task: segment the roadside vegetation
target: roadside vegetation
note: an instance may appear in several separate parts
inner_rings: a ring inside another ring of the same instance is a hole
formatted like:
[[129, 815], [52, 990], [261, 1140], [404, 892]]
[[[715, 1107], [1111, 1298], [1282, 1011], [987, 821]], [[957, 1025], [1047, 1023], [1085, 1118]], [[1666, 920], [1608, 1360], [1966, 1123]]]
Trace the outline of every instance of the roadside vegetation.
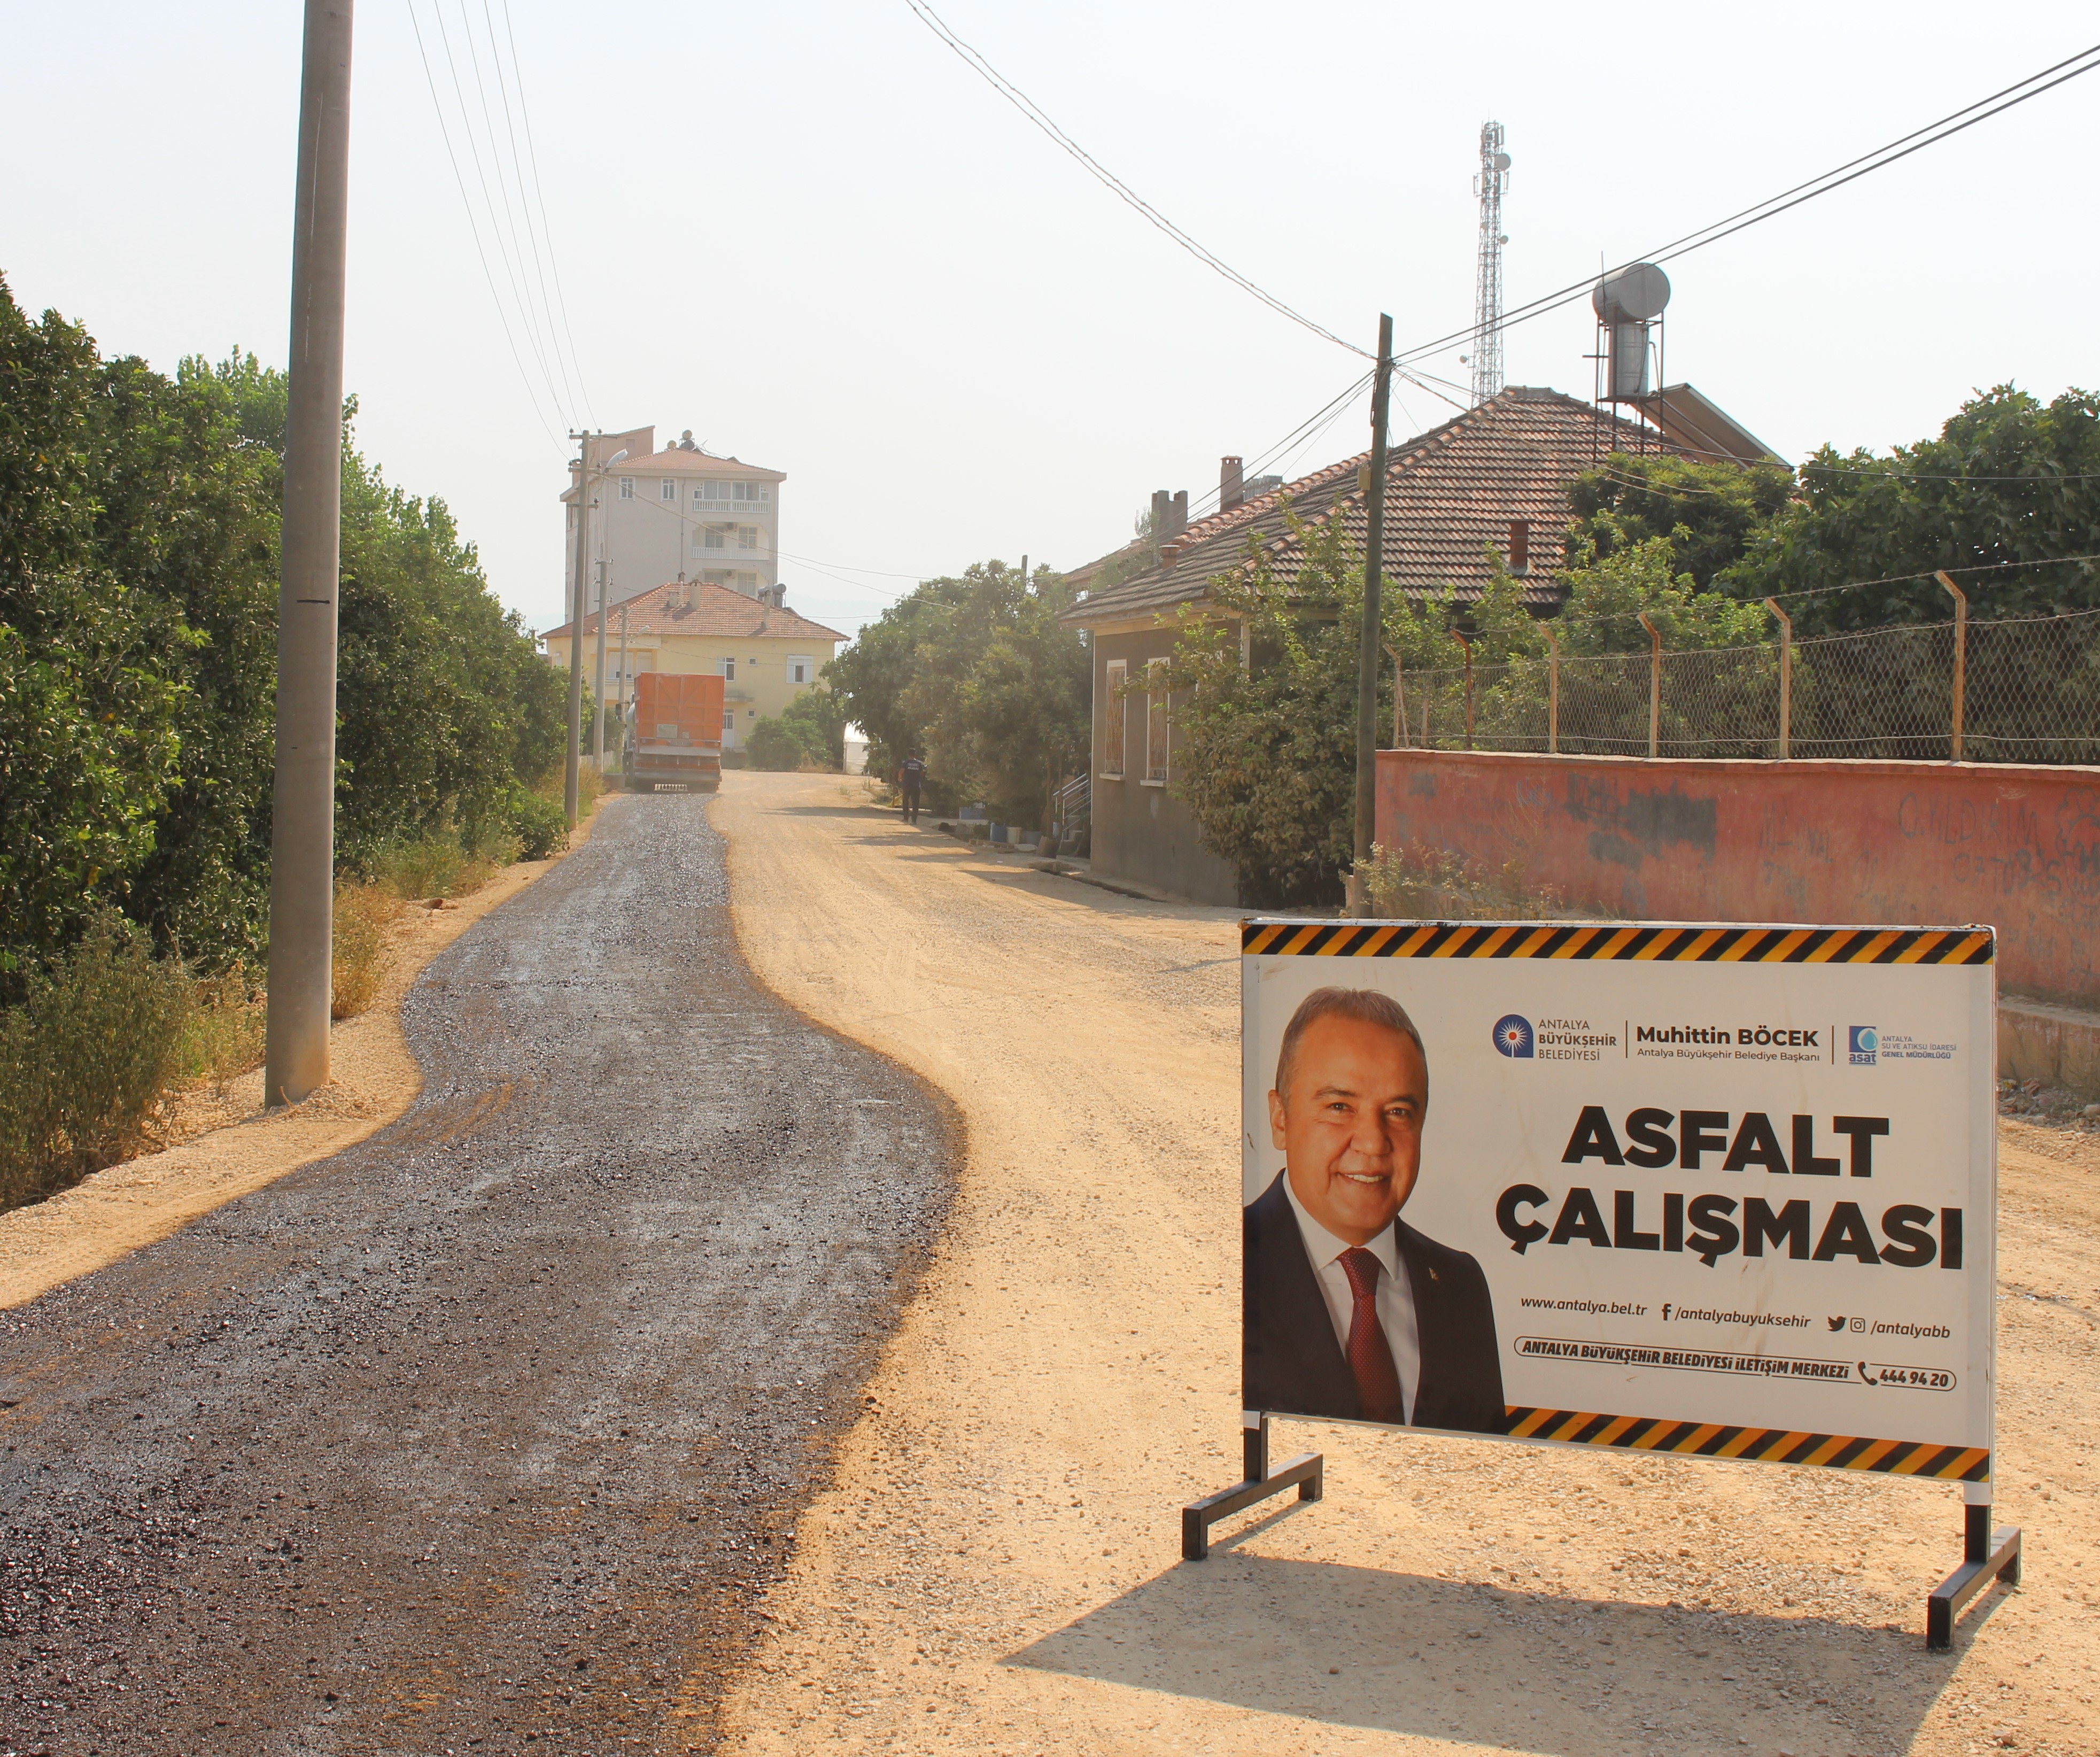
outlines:
[[755, 770], [779, 772], [801, 770], [841, 770], [845, 762], [844, 737], [847, 718], [839, 697], [822, 686], [797, 696], [779, 715], [760, 718], [752, 731], [745, 744], [749, 766]]
[[867, 773], [887, 781], [912, 753], [928, 762], [926, 806], [936, 812], [982, 800], [996, 819], [1022, 824], [1047, 823], [1050, 792], [1087, 762], [1091, 722], [1091, 658], [1083, 634], [1057, 620], [1075, 600], [1063, 576], [1042, 567], [1025, 581], [1018, 569], [992, 559], [973, 565], [960, 576], [927, 581], [869, 625], [825, 671], [845, 720], [858, 723], [869, 738]]
[[[286, 378], [242, 351], [216, 364], [192, 357], [168, 376], [135, 358], [104, 358], [85, 330], [55, 313], [30, 318], [0, 279], [0, 1206], [31, 1199], [136, 1149], [166, 1094], [252, 1064], [260, 1048], [260, 978], [267, 954], [279, 528]], [[345, 405], [336, 841], [346, 890], [443, 894], [509, 860], [553, 853], [566, 837], [561, 806], [543, 787], [562, 754], [565, 691], [517, 617], [501, 610], [443, 502], [395, 488], [348, 442], [355, 401]], [[367, 987], [368, 973], [338, 988], [338, 1007]]]

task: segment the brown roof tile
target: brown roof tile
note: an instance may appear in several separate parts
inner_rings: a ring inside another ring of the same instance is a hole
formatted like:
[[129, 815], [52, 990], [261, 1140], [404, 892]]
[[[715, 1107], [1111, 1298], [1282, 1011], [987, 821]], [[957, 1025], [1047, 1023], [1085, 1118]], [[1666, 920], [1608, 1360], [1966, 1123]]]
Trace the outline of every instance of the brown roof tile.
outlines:
[[[1491, 575], [1484, 548], [1506, 549], [1513, 519], [1529, 520], [1534, 563], [1526, 597], [1542, 608], [1557, 603], [1561, 592], [1549, 568], [1570, 514], [1566, 492], [1571, 480], [1615, 448], [1656, 449], [1655, 434], [1560, 392], [1512, 386], [1489, 402], [1393, 448], [1389, 454], [1385, 521], [1385, 576], [1408, 592], [1426, 594], [1451, 587], [1461, 598], [1478, 595]], [[1163, 613], [1204, 596], [1211, 577], [1232, 569], [1250, 569], [1249, 539], [1258, 544], [1275, 576], [1288, 583], [1303, 563], [1304, 541], [1290, 531], [1288, 514], [1312, 526], [1338, 517], [1349, 541], [1360, 549], [1369, 530], [1364, 497], [1356, 484], [1369, 452], [1337, 462], [1233, 510], [1189, 524], [1171, 560], [1081, 601], [1061, 618], [1075, 626], [1090, 626]]]
[[[783, 607], [776, 608], [727, 587], [709, 582], [669, 583], [611, 606], [607, 625], [609, 638], [617, 634], [618, 613], [624, 609], [630, 632], [657, 634], [844, 642], [847, 637]], [[571, 625], [567, 623], [541, 632], [541, 639], [568, 638]], [[584, 636], [593, 636], [598, 625], [594, 611], [583, 620]], [[673, 607], [671, 596], [690, 591], [691, 604]]]

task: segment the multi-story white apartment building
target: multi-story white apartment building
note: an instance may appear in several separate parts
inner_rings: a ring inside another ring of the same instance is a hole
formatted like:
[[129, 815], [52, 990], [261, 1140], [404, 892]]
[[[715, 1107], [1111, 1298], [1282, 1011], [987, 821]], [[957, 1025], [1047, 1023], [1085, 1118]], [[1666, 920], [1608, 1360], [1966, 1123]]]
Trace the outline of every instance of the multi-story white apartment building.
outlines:
[[[677, 444], [658, 452], [653, 426], [594, 437], [589, 442], [591, 468], [590, 572], [586, 582], [586, 610], [611, 604], [666, 584], [690, 580], [720, 585], [757, 599], [777, 584], [779, 499], [785, 474], [701, 451], [688, 430]], [[577, 470], [572, 469], [571, 483], [560, 497], [565, 507], [564, 608], [574, 602]], [[628, 455], [600, 476], [605, 461], [624, 451]]]

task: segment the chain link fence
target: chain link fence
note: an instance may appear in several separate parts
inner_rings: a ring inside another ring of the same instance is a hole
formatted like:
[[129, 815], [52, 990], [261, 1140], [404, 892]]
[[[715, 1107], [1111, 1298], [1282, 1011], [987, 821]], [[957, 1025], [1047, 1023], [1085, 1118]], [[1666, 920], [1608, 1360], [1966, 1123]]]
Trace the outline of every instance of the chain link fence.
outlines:
[[1687, 757], [1843, 757], [2100, 764], [2100, 609], [2015, 620], [1899, 626], [1744, 647], [1511, 660], [1401, 673], [1392, 740], [1396, 747]]

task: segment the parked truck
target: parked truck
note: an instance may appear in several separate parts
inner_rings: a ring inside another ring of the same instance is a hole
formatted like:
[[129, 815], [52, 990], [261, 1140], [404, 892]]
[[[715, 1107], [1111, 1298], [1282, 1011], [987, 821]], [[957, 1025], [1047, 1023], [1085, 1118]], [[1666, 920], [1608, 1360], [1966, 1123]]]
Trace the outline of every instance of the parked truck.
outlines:
[[713, 675], [690, 675], [643, 671], [635, 677], [635, 697], [630, 713], [627, 782], [632, 791], [651, 793], [661, 786], [713, 792], [720, 785], [725, 701], [725, 679]]

